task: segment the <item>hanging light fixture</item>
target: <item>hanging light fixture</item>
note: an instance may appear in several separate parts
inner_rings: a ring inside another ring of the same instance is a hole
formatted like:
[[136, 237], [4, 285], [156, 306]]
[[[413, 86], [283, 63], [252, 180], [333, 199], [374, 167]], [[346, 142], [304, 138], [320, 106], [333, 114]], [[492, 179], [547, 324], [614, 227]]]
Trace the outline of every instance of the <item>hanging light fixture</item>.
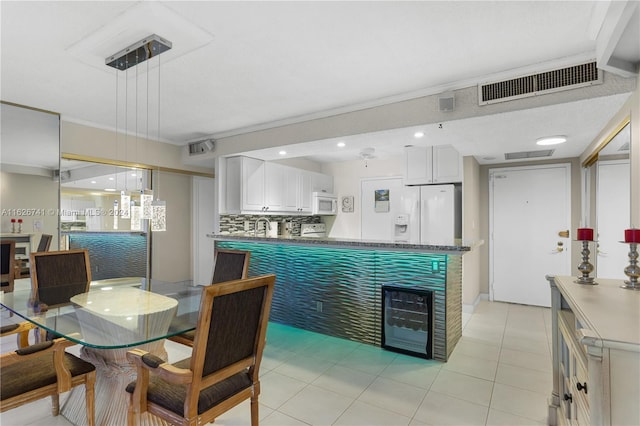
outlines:
[[[151, 231], [166, 231], [166, 203], [159, 200], [153, 200], [153, 192], [148, 189], [140, 189], [140, 206], [135, 206], [126, 190], [121, 191], [120, 211], [114, 212], [124, 218], [131, 218], [131, 230], [141, 230], [141, 219], [151, 219]], [[153, 34], [104, 59], [106, 65], [121, 71], [125, 71], [155, 57], [172, 48], [172, 42]], [[158, 101], [157, 140], [160, 140], [160, 61], [158, 58]], [[137, 134], [137, 118], [138, 114], [137, 101], [138, 87], [137, 89], [138, 74], [136, 69], [136, 136]], [[125, 119], [125, 157], [127, 152], [126, 139], [128, 131]], [[116, 104], [118, 88], [116, 82]], [[147, 108], [149, 94], [147, 89]], [[147, 86], [148, 82], [148, 65], [147, 67]], [[117, 126], [117, 109], [116, 111], [116, 128]], [[147, 122], [148, 120], [148, 107], [147, 109]], [[125, 105], [127, 100], [125, 95]]]

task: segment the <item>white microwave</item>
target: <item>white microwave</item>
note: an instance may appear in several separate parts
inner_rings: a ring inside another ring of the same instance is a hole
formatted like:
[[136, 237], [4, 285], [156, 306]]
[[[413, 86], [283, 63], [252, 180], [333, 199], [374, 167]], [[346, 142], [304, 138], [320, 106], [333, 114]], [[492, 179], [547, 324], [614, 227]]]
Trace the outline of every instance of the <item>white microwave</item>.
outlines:
[[337, 215], [337, 196], [331, 194], [320, 192], [313, 192], [312, 201], [312, 215]]

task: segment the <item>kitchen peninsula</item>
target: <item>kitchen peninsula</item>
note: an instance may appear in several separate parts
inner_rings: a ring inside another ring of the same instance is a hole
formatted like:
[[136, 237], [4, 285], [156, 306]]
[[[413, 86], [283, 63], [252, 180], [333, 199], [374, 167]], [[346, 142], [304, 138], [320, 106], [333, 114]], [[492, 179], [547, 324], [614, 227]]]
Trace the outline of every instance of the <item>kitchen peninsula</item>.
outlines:
[[268, 238], [245, 234], [216, 234], [209, 236], [215, 239], [215, 247], [251, 251], [249, 276], [275, 273], [277, 278], [271, 312], [271, 320], [308, 330], [379, 346], [382, 340], [382, 285], [388, 284], [434, 291], [433, 316], [433, 359], [446, 362], [462, 334], [462, 255], [472, 249], [467, 246], [440, 246], [326, 238], [281, 237]]

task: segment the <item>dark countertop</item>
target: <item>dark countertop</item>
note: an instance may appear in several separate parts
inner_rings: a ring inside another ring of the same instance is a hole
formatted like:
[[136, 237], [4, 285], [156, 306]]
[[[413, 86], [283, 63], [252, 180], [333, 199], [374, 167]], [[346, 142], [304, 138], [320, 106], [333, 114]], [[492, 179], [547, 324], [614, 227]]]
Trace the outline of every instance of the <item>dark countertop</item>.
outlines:
[[377, 249], [398, 250], [421, 251], [434, 253], [453, 254], [463, 254], [470, 251], [475, 244], [472, 246], [461, 245], [447, 246], [409, 243], [401, 242], [393, 242], [331, 238], [287, 237], [272, 237], [256, 236], [252, 234], [239, 233], [237, 234], [208, 234], [207, 236], [217, 240], [240, 241], [247, 241], [277, 244], [293, 244], [323, 246], [329, 246], [345, 248], [364, 249]]

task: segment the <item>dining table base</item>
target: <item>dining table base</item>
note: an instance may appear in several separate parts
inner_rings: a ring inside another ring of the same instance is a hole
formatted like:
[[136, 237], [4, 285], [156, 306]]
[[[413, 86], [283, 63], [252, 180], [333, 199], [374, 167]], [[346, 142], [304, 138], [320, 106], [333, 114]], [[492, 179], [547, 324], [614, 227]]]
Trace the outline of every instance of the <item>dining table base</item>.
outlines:
[[[112, 349], [99, 349], [82, 346], [80, 353], [80, 357], [96, 366], [95, 403], [95, 425], [100, 426], [123, 426], [127, 424], [127, 416], [129, 400], [129, 395], [125, 390], [126, 386], [137, 378], [135, 366], [127, 361], [126, 352], [134, 348]], [[86, 413], [85, 390], [83, 385], [72, 389], [61, 407], [61, 412], [63, 416], [75, 425], [87, 425]], [[135, 347], [145, 350], [158, 356], [166, 361], [168, 357], [163, 340]], [[165, 421], [149, 413], [145, 413], [139, 417], [139, 425], [169, 425]]]

